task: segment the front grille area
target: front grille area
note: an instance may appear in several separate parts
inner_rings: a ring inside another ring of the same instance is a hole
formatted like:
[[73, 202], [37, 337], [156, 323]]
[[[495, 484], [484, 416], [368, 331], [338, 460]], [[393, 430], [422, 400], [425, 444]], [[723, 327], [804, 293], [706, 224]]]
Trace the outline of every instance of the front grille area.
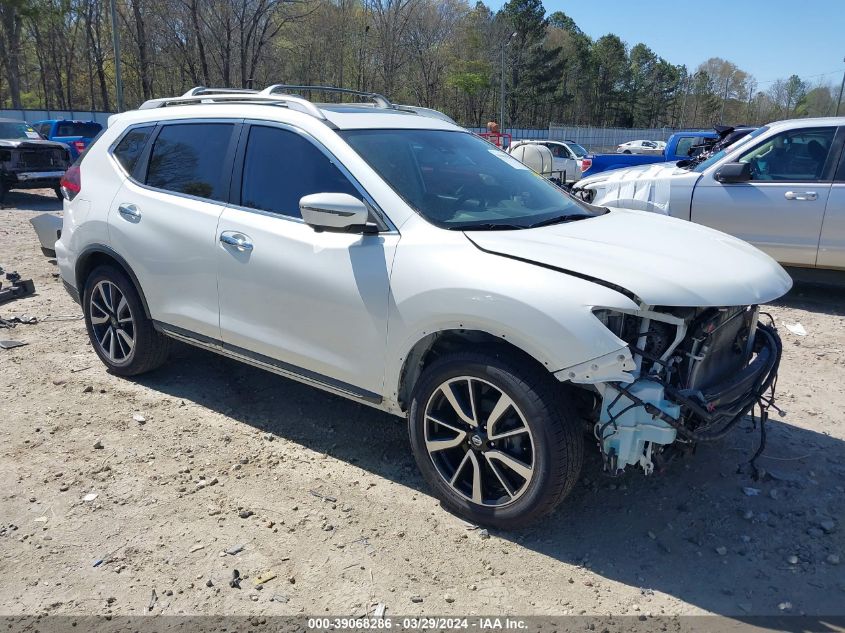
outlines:
[[20, 152], [18, 160], [18, 166], [22, 168], [41, 169], [64, 169], [68, 165], [63, 150], [50, 148], [42, 150], [25, 150]]

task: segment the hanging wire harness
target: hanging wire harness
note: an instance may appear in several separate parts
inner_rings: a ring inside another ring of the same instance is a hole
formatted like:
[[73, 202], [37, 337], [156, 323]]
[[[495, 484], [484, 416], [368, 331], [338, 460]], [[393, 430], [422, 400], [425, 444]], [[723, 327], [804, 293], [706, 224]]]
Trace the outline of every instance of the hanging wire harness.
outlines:
[[677, 444], [691, 447], [700, 442], [712, 442], [724, 437], [749, 414], [754, 429], [759, 425], [761, 442], [748, 462], [756, 479], [756, 461], [765, 448], [767, 423], [770, 408], [784, 415], [774, 402], [782, 345], [770, 315], [768, 324], [759, 323], [757, 306], [689, 311], [680, 309], [664, 314], [649, 310], [646, 315], [602, 314], [598, 317], [627, 342], [640, 368], [634, 382], [613, 381], [602, 384], [603, 400], [595, 431], [607, 471], [616, 475], [627, 465], [638, 463], [648, 475], [669, 445]]

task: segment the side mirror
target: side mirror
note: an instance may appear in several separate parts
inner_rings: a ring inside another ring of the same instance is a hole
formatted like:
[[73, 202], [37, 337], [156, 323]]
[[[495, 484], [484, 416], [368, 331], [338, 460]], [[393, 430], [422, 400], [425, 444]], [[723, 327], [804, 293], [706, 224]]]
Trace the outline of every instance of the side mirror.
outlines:
[[715, 179], [722, 183], [733, 183], [746, 182], [751, 180], [751, 167], [749, 163], [741, 163], [736, 162], [724, 164], [715, 175]]
[[318, 230], [353, 231], [366, 232], [365, 227], [370, 213], [364, 202], [348, 194], [342, 193], [317, 193], [301, 197], [299, 204], [300, 211], [304, 222]]

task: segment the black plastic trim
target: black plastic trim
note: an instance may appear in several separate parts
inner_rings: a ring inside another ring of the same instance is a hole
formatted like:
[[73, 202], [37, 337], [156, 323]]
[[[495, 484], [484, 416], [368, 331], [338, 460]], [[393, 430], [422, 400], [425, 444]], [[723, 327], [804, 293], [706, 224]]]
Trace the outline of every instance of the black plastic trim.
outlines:
[[155, 328], [165, 333], [171, 333], [182, 339], [188, 339], [216, 351], [228, 352], [233, 355], [252, 360], [267, 366], [275, 368], [285, 373], [300, 377], [307, 382], [327, 387], [333, 390], [347, 393], [357, 398], [375, 404], [379, 404], [384, 400], [380, 395], [332, 378], [262, 354], [255, 352], [176, 326], [159, 321], [154, 321]]
[[142, 303], [146, 317], [151, 319], [151, 316], [143, 290], [134, 272], [125, 259], [115, 251], [106, 245], [100, 244], [92, 244], [82, 251], [78, 257], [74, 272], [77, 284], [77, 293], [81, 297], [84, 293], [85, 280], [80, 276], [83, 265], [91, 255], [98, 253], [106, 255], [118, 262], [128, 274], [138, 293]]

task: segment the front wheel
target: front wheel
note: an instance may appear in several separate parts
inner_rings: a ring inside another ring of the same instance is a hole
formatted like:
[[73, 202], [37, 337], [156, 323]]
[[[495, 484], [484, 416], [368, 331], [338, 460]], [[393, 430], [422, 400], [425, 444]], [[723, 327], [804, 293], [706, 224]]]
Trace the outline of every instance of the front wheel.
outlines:
[[409, 411], [409, 433], [414, 456], [424, 477], [446, 508], [476, 523], [507, 529], [518, 528], [536, 520], [553, 509], [571, 491], [579, 476], [583, 453], [583, 435], [554, 378], [543, 369], [509, 354], [467, 354], [444, 355], [424, 371], [414, 390]]

